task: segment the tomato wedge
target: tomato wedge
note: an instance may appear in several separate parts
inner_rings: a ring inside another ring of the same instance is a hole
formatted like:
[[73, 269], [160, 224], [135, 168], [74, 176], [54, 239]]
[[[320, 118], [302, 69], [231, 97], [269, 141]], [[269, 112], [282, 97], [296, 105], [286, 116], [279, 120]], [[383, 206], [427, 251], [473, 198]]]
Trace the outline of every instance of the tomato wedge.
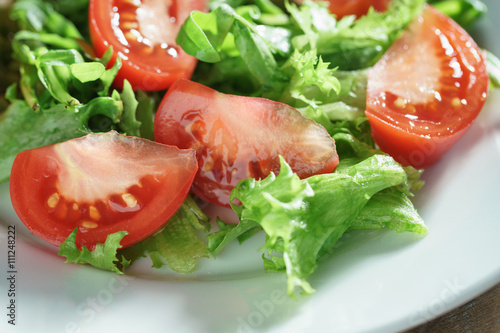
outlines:
[[468, 129], [482, 108], [487, 96], [489, 79], [483, 54], [473, 40], [459, 25], [430, 6], [427, 6], [421, 15], [412, 22], [409, 28], [368, 73], [368, 84], [366, 113], [372, 128], [372, 136], [381, 149], [391, 155], [403, 165], [411, 165], [417, 168], [425, 168], [437, 162], [441, 157]]
[[356, 15], [358, 18], [368, 13], [369, 8], [373, 7], [376, 11], [383, 12], [387, 9], [391, 0], [328, 0], [329, 4], [329, 8], [330, 12], [336, 15], [338, 19], [348, 15]]
[[296, 173], [302, 178], [321, 173], [332, 172], [339, 162], [334, 141], [323, 127], [302, 115], [290, 106], [263, 98], [226, 95], [198, 83], [182, 79], [171, 86], [160, 105], [155, 118], [155, 141], [183, 148], [192, 148], [196, 150], [199, 168], [193, 184], [193, 193], [205, 200], [219, 205], [228, 206], [231, 191], [240, 180], [250, 177], [258, 179], [263, 178], [272, 172], [279, 173], [279, 155], [282, 155]]
[[137, 243], [163, 227], [180, 206], [186, 197], [197, 170], [197, 164], [194, 150], [183, 150], [143, 139], [124, 136], [114, 132], [92, 135], [22, 152], [16, 158], [13, 165], [10, 182], [10, 189], [12, 204], [21, 221], [36, 235], [54, 245], [60, 245], [75, 228], [79, 227], [76, 242], [79, 247], [85, 245], [91, 250], [97, 242], [104, 243], [108, 234], [123, 231], [129, 232], [121, 241], [123, 248]]
[[123, 85], [123, 80], [127, 79], [135, 90], [152, 91], [163, 90], [169, 87], [177, 78], [190, 78], [193, 72], [197, 62], [195, 58], [185, 53], [180, 47], [175, 44], [175, 39], [182, 24], [193, 10], [207, 11], [207, 0], [172, 0], [168, 1], [158, 0], [91, 0], [89, 6], [89, 29], [92, 43], [98, 57], [102, 57], [109, 47], [113, 47], [114, 53], [111, 63], [114, 63], [118, 54], [122, 60], [122, 66], [114, 82], [116, 87], [121, 89]]

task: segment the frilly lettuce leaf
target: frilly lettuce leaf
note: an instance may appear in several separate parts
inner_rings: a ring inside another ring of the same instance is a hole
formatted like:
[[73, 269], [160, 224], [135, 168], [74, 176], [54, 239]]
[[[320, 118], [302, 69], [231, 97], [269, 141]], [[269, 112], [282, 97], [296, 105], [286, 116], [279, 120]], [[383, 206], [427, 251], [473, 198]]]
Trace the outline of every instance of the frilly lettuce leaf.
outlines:
[[319, 175], [300, 180], [282, 158], [280, 172], [277, 177], [273, 174], [262, 180], [248, 179], [241, 181], [231, 194], [231, 198], [240, 200], [241, 205], [232, 205], [242, 221], [248, 220], [257, 222], [266, 233], [266, 243], [263, 247], [270, 257], [266, 262], [268, 267], [280, 267], [283, 263], [288, 277], [288, 294], [294, 296], [296, 287], [300, 287], [305, 293], [312, 293], [313, 289], [307, 281], [307, 277], [315, 270], [318, 257], [326, 242], [330, 248], [349, 228], [353, 222], [373, 196], [382, 190], [396, 186], [402, 186], [402, 190], [407, 187], [407, 178], [405, 170], [388, 155], [374, 155], [358, 163], [331, 174]]
[[217, 223], [219, 231], [212, 233], [207, 236], [208, 242], [208, 248], [213, 257], [215, 258], [225, 246], [233, 240], [237, 238], [240, 244], [247, 239], [256, 233], [262, 230], [262, 228], [257, 222], [250, 220], [241, 220], [237, 225], [231, 224], [226, 224], [218, 218]]
[[153, 268], [159, 268], [167, 264], [173, 270], [180, 273], [191, 273], [197, 268], [197, 258], [209, 257], [209, 251], [205, 242], [198, 234], [199, 231], [206, 231], [210, 229], [209, 219], [201, 210], [194, 201], [192, 197], [188, 197], [168, 223], [161, 231], [135, 245], [120, 251], [120, 255], [132, 262], [142, 257], [150, 257]]
[[420, 234], [427, 234], [427, 228], [419, 214], [416, 211], [408, 196], [396, 188], [392, 187], [379, 192], [372, 197], [352, 222], [348, 230], [359, 230], [380, 229], [386, 227], [397, 232], [404, 232], [408, 231]]
[[59, 255], [67, 257], [66, 262], [91, 265], [101, 269], [108, 270], [121, 274], [132, 263], [142, 257], [148, 256], [151, 260], [154, 268], [159, 268], [167, 264], [173, 270], [180, 273], [191, 273], [197, 268], [197, 258], [209, 256], [208, 248], [203, 239], [197, 232], [209, 230], [208, 218], [199, 208], [191, 197], [188, 197], [176, 213], [162, 230], [154, 235], [126, 249], [121, 249], [120, 241], [128, 233], [124, 231], [119, 231], [108, 236], [104, 244], [99, 243], [90, 251], [86, 246], [79, 250], [75, 243], [77, 232], [76, 228], [59, 247]]
[[127, 235], [127, 232], [121, 231], [108, 235], [104, 244], [97, 243], [94, 249], [90, 250], [84, 245], [81, 250], [77, 247], [75, 242], [77, 234], [78, 229], [77, 227], [59, 247], [59, 255], [67, 257], [66, 262], [69, 262], [79, 264], [88, 264], [101, 269], [115, 272], [119, 274], [123, 274], [123, 270], [131, 263], [122, 257], [120, 261], [117, 257], [117, 250], [121, 247], [120, 242], [123, 237]]
[[371, 10], [368, 14], [356, 19], [352, 16], [347, 16], [337, 21], [334, 16], [329, 13], [325, 3], [309, 1], [305, 1], [300, 7], [294, 4], [287, 5], [288, 10], [303, 34], [296, 35], [292, 40], [292, 45], [299, 50], [308, 49], [316, 49], [318, 54], [326, 61], [343, 70], [349, 70], [365, 68], [373, 65], [399, 36], [403, 30], [421, 11], [426, 0], [392, 0], [387, 11], [381, 13]]

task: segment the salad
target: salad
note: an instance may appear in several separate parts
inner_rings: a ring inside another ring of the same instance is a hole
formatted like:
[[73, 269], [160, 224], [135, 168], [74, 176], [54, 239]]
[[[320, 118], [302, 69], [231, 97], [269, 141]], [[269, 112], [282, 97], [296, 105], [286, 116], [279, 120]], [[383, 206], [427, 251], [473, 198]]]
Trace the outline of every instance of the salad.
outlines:
[[[358, 6], [355, 12], [336, 11], [335, 1], [324, 2], [220, 1], [173, 2], [168, 12], [172, 19], [164, 20], [157, 1], [76, 1], [72, 2], [17, 0], [10, 9], [12, 39], [11, 44], [13, 57], [2, 60], [13, 83], [5, 87], [5, 109], [0, 118], [0, 181], [10, 179], [12, 204], [23, 223], [38, 236], [57, 246], [67, 262], [89, 264], [121, 274], [137, 259], [148, 256], [156, 269], [165, 265], [180, 273], [193, 272], [200, 258], [222, 256], [228, 242], [244, 241], [258, 233], [266, 233], [263, 258], [265, 271], [286, 273], [290, 297], [300, 290], [311, 294], [314, 290], [307, 280], [345, 232], [362, 229], [387, 229], [425, 234], [428, 230], [409, 198], [423, 185], [420, 177], [423, 168], [434, 164], [465, 132], [480, 111], [490, 86], [499, 86], [499, 60], [477, 47], [471, 37], [442, 11], [467, 28], [486, 10], [480, 1], [432, 1], [433, 8], [420, 1], [398, 0], [373, 2], [374, 8]], [[214, 227], [200, 207], [205, 202], [232, 208], [240, 220], [236, 225], [218, 218]], [[89, 10], [89, 20], [80, 13]]]

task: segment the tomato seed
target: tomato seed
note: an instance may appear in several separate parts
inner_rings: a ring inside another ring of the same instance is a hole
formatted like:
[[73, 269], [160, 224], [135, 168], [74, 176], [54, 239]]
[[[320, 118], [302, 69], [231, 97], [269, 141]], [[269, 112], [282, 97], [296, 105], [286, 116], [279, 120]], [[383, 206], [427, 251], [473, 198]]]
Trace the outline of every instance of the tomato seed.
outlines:
[[405, 100], [404, 100], [400, 97], [399, 97], [394, 101], [394, 105], [398, 108], [401, 108], [402, 109], [406, 107], [406, 103]]
[[96, 207], [91, 205], [90, 207], [89, 205], [89, 215], [92, 220], [97, 221], [101, 218], [101, 216], [97, 208]]
[[134, 34], [129, 31], [129, 32], [124, 33], [124, 35], [127, 41], [133, 41], [137, 40], [137, 38]]
[[136, 22], [130, 21], [126, 21], [122, 23], [121, 22], [120, 26], [122, 29], [126, 30], [137, 29], [138, 27], [138, 23]]
[[56, 207], [58, 203], [60, 198], [58, 192], [54, 193], [49, 197], [47, 201], [47, 205], [51, 208], [55, 208]]
[[120, 19], [124, 21], [135, 21], [136, 19], [136, 15], [134, 13], [130, 13], [126, 12], [124, 13], [120, 13]]
[[128, 207], [134, 207], [137, 205], [137, 201], [136, 197], [129, 193], [122, 194], [122, 198]]
[[457, 108], [462, 106], [462, 104], [461, 100], [457, 97], [456, 97], [452, 99], [451, 104], [454, 108]]
[[152, 47], [145, 47], [142, 49], [143, 53], [145, 53], [147, 55], [151, 55], [155, 49]]
[[83, 221], [81, 224], [82, 227], [87, 228], [91, 228], [91, 229], [99, 227], [98, 226], [98, 224], [94, 222], [90, 221]]

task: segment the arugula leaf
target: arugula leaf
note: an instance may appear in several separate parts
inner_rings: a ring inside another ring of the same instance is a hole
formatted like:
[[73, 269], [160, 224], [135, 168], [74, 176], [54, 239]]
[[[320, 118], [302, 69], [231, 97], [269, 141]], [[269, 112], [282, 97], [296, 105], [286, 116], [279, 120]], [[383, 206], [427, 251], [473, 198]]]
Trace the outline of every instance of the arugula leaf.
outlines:
[[67, 49], [79, 49], [79, 44], [74, 38], [64, 37], [56, 33], [36, 32], [25, 30], [21, 30], [14, 35], [13, 43], [27, 43], [33, 46], [40, 46], [43, 44], [53, 47]]
[[[113, 124], [119, 122], [123, 112], [123, 103], [121, 100], [110, 97], [96, 97], [86, 104], [78, 106], [74, 108], [79, 115], [80, 123], [80, 127], [84, 129], [84, 131], [88, 133], [97, 132], [107, 132], [115, 128]], [[72, 109], [72, 108], [67, 107], [68, 111]]]
[[140, 132], [141, 122], [137, 120], [136, 115], [138, 103], [131, 85], [128, 80], [124, 80], [122, 93], [119, 96], [123, 103], [123, 115], [119, 123], [120, 129], [127, 135], [136, 136], [140, 137]]
[[[117, 57], [115, 62], [113, 66], [104, 72], [99, 79], [102, 84], [102, 89], [96, 93], [102, 97], [107, 96], [110, 88], [113, 82], [113, 81], [122, 65], [122, 61], [120, 57]], [[105, 66], [107, 66], [112, 57], [113, 52], [113, 48], [111, 45], [100, 60], [100, 62]]]
[[260, 81], [263, 91], [269, 91], [280, 90], [274, 86], [282, 84], [277, 63], [273, 53], [279, 50], [257, 33], [255, 25], [244, 18], [228, 5], [222, 4], [210, 13], [205, 13], [194, 11], [182, 26], [175, 42], [186, 52], [205, 62], [220, 62], [223, 58], [222, 52], [233, 52], [237, 51], [249, 69], [251, 74]]
[[45, 2], [49, 2], [54, 7], [55, 11], [61, 14], [71, 22], [85, 38], [85, 40], [90, 40], [88, 29], [89, 28], [88, 15], [89, 0], [73, 0], [69, 1], [53, 0], [45, 0]]
[[[242, 89], [253, 94], [294, 105], [315, 105], [321, 103], [320, 98], [340, 92], [339, 80], [332, 73], [336, 70], [328, 68], [328, 63], [323, 62], [314, 50], [301, 52], [292, 52], [290, 41], [292, 34], [291, 30], [280, 27], [270, 27], [256, 24], [251, 18], [247, 19], [240, 15], [233, 9], [226, 5], [221, 5], [210, 13], [193, 12], [183, 25], [177, 38], [177, 43], [188, 53], [203, 61], [217, 63], [209, 69], [201, 64], [197, 74], [201, 82], [211, 85], [233, 83], [233, 87], [241, 84], [241, 77], [245, 77], [244, 81], [250, 89]], [[268, 9], [272, 12], [282, 14], [281, 10]], [[231, 88], [227, 89], [222, 88], [221, 91], [230, 92]]]
[[142, 137], [154, 141], [154, 121], [155, 101], [146, 93], [138, 90], [137, 94], [137, 98], [138, 104], [136, 112], [137, 121], [141, 122], [140, 123], [140, 137]]
[[179, 273], [191, 273], [197, 268], [197, 259], [203, 257], [209, 257], [209, 252], [207, 246], [199, 237], [196, 232], [209, 229], [209, 218], [201, 211], [192, 198], [188, 197], [174, 216], [170, 219], [168, 223], [161, 231], [137, 244], [120, 251], [120, 254], [132, 262], [147, 255], [151, 260], [154, 268], [161, 268], [166, 262], [171, 269]]
[[183, 48], [185, 52], [194, 56], [198, 59], [202, 61], [211, 63], [221, 61], [221, 56], [219, 53], [223, 46], [224, 41], [233, 24], [236, 19], [244, 20], [229, 6], [222, 4], [215, 10], [209, 13], [205, 13], [197, 11], [193, 11], [182, 26], [176, 38], [176, 43]]
[[74, 24], [59, 13], [55, 11], [52, 5], [46, 1], [34, 0], [17, 0], [13, 5], [11, 13], [12, 18], [17, 21], [22, 30], [26, 30], [38, 32], [46, 32], [56, 34], [65, 37], [76, 39], [83, 39], [83, 38], [78, 29], [74, 26]]
[[84, 245], [80, 251], [75, 244], [78, 228], [75, 228], [73, 232], [69, 235], [65, 241], [59, 245], [59, 255], [66, 257], [66, 262], [81, 264], [88, 264], [101, 269], [112, 271], [119, 274], [122, 274], [124, 269], [131, 263], [122, 257], [120, 261], [117, 257], [117, 250], [121, 248], [120, 241], [128, 233], [124, 231], [121, 231], [108, 235], [104, 244], [97, 243], [94, 249], [90, 250]]
[[95, 81], [102, 77], [106, 69], [103, 64], [96, 62], [92, 62], [88, 63], [74, 63], [70, 64], [70, 68], [72, 76], [76, 79], [83, 83]]
[[72, 81], [70, 65], [83, 62], [82, 56], [75, 50], [46, 50], [42, 48], [34, 52], [35, 63], [40, 81], [55, 99], [59, 102], [63, 104], [74, 106], [81, 104], [75, 97], [71, 96], [68, 90], [68, 87]]

